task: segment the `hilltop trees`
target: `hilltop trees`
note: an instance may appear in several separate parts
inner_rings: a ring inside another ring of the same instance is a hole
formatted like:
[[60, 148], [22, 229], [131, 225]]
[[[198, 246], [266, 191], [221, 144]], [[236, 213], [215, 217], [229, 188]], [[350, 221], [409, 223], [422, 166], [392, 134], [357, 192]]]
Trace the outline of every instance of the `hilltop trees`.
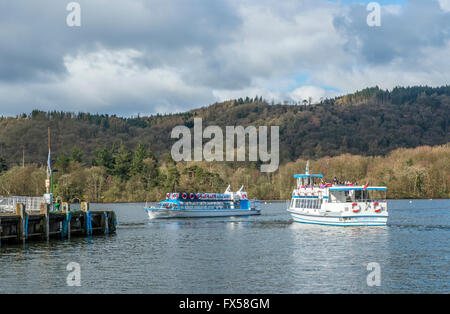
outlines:
[[[215, 104], [183, 113], [123, 118], [114, 115], [60, 112], [56, 111], [44, 112], [38, 110], [15, 117], [0, 117], [0, 194], [11, 195], [10, 193], [41, 194], [43, 183], [28, 190], [22, 182], [24, 171], [36, 178], [45, 173], [47, 157], [46, 134], [49, 125], [54, 135], [52, 142], [52, 154], [54, 160], [55, 193], [65, 199], [86, 198], [99, 201], [156, 199], [173, 190], [198, 188], [207, 191], [225, 188], [228, 182], [245, 183], [257, 197], [282, 197], [290, 181], [283, 181], [292, 167], [307, 159], [317, 160], [319, 164], [328, 160], [327, 171], [347, 174], [350, 180], [358, 180], [363, 176], [392, 187], [392, 195], [403, 197], [432, 197], [448, 195], [448, 175], [445, 155], [433, 149], [429, 152], [423, 147], [442, 145], [450, 142], [450, 86], [433, 87], [420, 86], [416, 87], [397, 87], [390, 91], [373, 87], [348, 95], [331, 99], [322, 99], [320, 103], [301, 106], [269, 104], [259, 96], [242, 98]], [[270, 175], [258, 173], [254, 163], [175, 163], [170, 156], [170, 149], [175, 141], [169, 137], [174, 126], [182, 125], [192, 128], [194, 116], [203, 118], [204, 126], [216, 125], [224, 129], [226, 125], [280, 126], [280, 172]], [[17, 142], [25, 147], [26, 171], [17, 167], [22, 164], [22, 150], [17, 148]], [[403, 161], [400, 165], [390, 156], [394, 154]], [[426, 150], [420, 154], [422, 159], [414, 157], [416, 150]], [[433, 184], [432, 176], [439, 178], [440, 185]], [[381, 166], [376, 173], [369, 170], [378, 167], [378, 161]], [[403, 152], [401, 148], [419, 148]], [[448, 154], [448, 146], [441, 149]], [[442, 169], [436, 168], [433, 164], [439, 164]], [[18, 182], [12, 180], [13, 174]]]
[[[400, 147], [415, 147], [423, 145], [441, 145], [450, 141], [449, 123], [450, 101], [450, 86], [436, 87], [416, 86], [418, 87], [397, 87], [390, 91], [383, 90], [378, 87], [368, 88], [345, 96], [322, 100], [318, 105], [305, 101], [306, 106], [301, 106], [276, 104], [270, 105], [259, 96], [239, 98], [182, 113], [172, 114], [122, 118], [114, 115], [81, 113], [55, 112], [44, 112], [35, 110], [30, 114], [19, 115], [15, 118], [0, 118], [0, 148], [8, 166], [21, 165], [22, 151], [17, 149], [17, 143], [23, 143], [27, 161], [45, 165], [47, 154], [45, 142], [47, 128], [51, 127], [53, 133], [57, 135], [52, 143], [52, 152], [55, 156], [65, 152], [73, 161], [84, 162], [98, 158], [94, 164], [105, 165], [109, 170], [112, 162], [110, 154], [116, 153], [121, 142], [125, 143], [128, 149], [136, 149], [138, 142], [152, 147], [155, 157], [161, 159], [166, 156], [174, 142], [170, 137], [171, 130], [176, 126], [181, 125], [192, 127], [194, 117], [202, 117], [206, 125], [217, 125], [222, 128], [229, 125], [256, 126], [280, 125], [280, 147], [283, 153], [279, 161], [283, 163], [301, 158], [318, 158], [322, 156], [336, 156], [346, 153], [369, 156], [384, 155]], [[66, 149], [75, 145], [79, 148], [71, 152]]]

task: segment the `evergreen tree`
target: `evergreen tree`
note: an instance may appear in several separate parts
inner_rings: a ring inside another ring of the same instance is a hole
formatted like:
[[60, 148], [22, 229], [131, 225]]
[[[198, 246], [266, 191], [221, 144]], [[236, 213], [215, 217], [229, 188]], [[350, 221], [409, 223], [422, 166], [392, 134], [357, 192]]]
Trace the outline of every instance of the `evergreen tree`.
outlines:
[[94, 161], [93, 160], [93, 165], [98, 166], [102, 166], [106, 168], [110, 173], [113, 171], [114, 167], [114, 158], [112, 153], [106, 146], [105, 148], [97, 152], [97, 155]]
[[62, 172], [66, 172], [70, 164], [70, 158], [64, 153], [60, 153], [62, 154], [59, 154], [56, 160], [55, 165], [56, 169], [57, 169]]
[[8, 170], [7, 164], [5, 159], [1, 156], [0, 157], [0, 173], [1, 173]]
[[132, 159], [132, 155], [130, 151], [122, 142], [118, 149], [117, 153], [114, 154], [114, 174], [119, 177], [123, 180], [128, 180], [130, 176], [130, 172]]
[[142, 173], [144, 166], [144, 161], [147, 157], [147, 153], [145, 148], [143, 144], [139, 142], [134, 152], [133, 158], [131, 166], [131, 176], [133, 176], [137, 174]]
[[180, 174], [175, 166], [172, 166], [168, 168], [168, 174], [166, 182], [166, 188], [173, 192], [175, 191], [176, 187], [179, 183], [180, 178]]
[[70, 160], [73, 161], [78, 162], [82, 162], [83, 152], [76, 146], [71, 150], [70, 155]]

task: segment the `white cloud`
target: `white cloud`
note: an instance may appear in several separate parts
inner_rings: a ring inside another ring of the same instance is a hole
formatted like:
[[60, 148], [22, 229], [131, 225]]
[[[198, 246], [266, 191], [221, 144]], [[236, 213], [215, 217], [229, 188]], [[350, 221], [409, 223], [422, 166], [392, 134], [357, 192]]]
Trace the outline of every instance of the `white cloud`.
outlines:
[[375, 85], [385, 88], [391, 88], [398, 85], [448, 85], [450, 43], [450, 21], [446, 12], [450, 11], [450, 0], [433, 0], [424, 4], [420, 1], [412, 1], [405, 6], [383, 5], [381, 28], [369, 28], [366, 23], [367, 10], [364, 4], [318, 0], [236, 0], [194, 1], [188, 5], [184, 0], [177, 0], [173, 3], [160, 0], [129, 0], [126, 5], [119, 1], [93, 0], [80, 0], [82, 11], [82, 26], [79, 30], [65, 26], [64, 5], [61, 12], [50, 0], [42, 0], [35, 10], [25, 9], [25, 0], [0, 2], [0, 109], [3, 114], [27, 113], [33, 109], [86, 111], [125, 114], [182, 111], [230, 98], [262, 96], [270, 101], [301, 100], [311, 97], [315, 101], [336, 95], [335, 90], [349, 92]]
[[46, 110], [52, 110], [93, 111], [115, 113], [127, 115], [138, 114], [163, 113], [183, 111], [194, 104], [210, 102], [216, 99], [209, 90], [200, 86], [191, 86], [185, 83], [178, 72], [170, 67], [149, 69], [136, 62], [144, 54], [136, 50], [130, 49], [114, 51], [102, 49], [95, 52], [73, 56], [65, 56], [64, 62], [68, 74], [62, 79], [44, 83], [31, 83], [25, 88], [20, 84], [11, 84], [6, 88], [0, 89], [0, 99], [12, 95], [17, 95], [9, 99], [12, 108], [16, 109], [21, 107], [24, 103], [30, 104], [29, 99], [32, 99], [33, 106]]
[[450, 0], [439, 0], [439, 2], [441, 9], [447, 12], [450, 12]]
[[311, 97], [312, 102], [315, 103], [319, 102], [322, 99], [329, 98], [336, 95], [336, 92], [334, 92], [328, 91], [323, 88], [315, 86], [303, 86], [296, 89], [290, 93], [290, 98], [298, 102], [302, 102], [304, 100], [308, 100], [308, 102]]

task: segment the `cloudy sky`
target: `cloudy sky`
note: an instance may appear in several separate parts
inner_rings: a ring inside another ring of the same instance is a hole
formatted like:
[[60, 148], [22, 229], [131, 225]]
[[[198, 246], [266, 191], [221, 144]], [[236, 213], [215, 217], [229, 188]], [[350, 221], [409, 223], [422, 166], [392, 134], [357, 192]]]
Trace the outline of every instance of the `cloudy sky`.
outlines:
[[124, 116], [183, 111], [231, 98], [260, 95], [270, 101], [301, 100], [310, 97], [315, 101], [323, 97], [331, 97], [375, 85], [389, 89], [399, 85], [445, 85], [450, 83], [450, 0], [381, 0], [381, 27], [370, 27], [367, 23], [367, 4], [372, 1], [356, 0], [140, 0], [78, 0], [81, 10], [81, 27], [69, 27], [66, 21], [68, 0], [0, 0], [0, 115], [13, 115], [37, 109], [113, 113]]

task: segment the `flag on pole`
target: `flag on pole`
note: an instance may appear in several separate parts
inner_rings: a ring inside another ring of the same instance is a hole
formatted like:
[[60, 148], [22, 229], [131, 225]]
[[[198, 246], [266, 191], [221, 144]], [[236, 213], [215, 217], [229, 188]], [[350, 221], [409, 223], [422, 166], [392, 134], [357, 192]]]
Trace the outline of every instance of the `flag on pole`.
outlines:
[[366, 183], [363, 188], [363, 191], [366, 190], [369, 184], [367, 183]]
[[51, 151], [49, 148], [48, 159], [48, 172], [49, 176], [50, 176], [52, 172], [51, 165]]

